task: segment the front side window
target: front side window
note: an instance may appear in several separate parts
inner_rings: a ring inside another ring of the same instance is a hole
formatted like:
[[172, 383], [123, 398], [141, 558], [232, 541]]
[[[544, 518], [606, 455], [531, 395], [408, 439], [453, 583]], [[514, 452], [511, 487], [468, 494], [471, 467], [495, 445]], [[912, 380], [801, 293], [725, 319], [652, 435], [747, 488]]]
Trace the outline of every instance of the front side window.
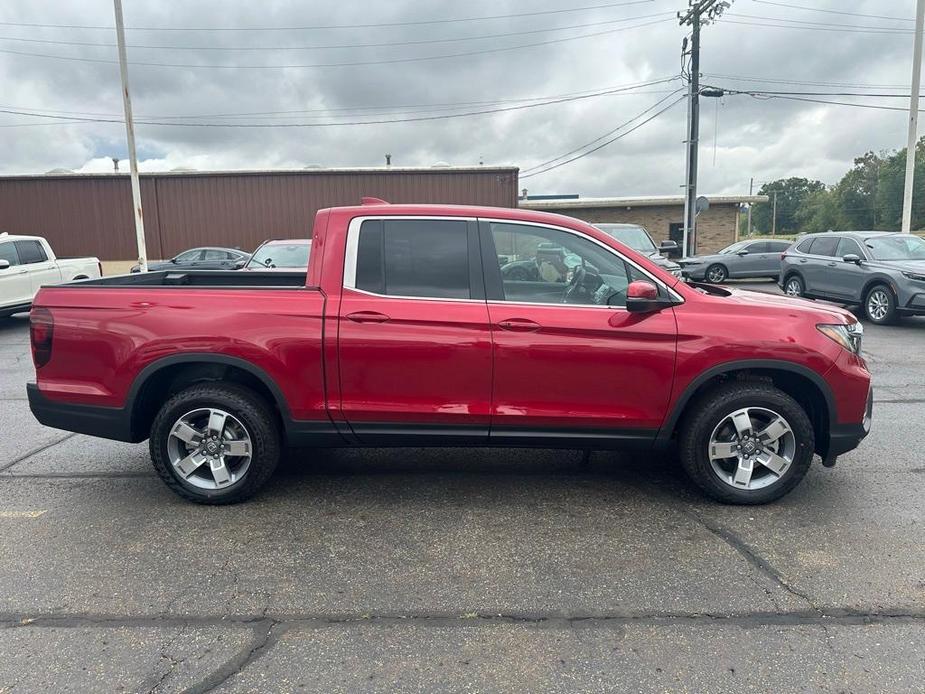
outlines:
[[491, 231], [500, 270], [504, 300], [530, 303], [625, 306], [627, 285], [635, 278], [633, 268], [616, 254], [586, 238], [564, 231], [542, 227], [492, 222]]
[[836, 253], [837, 256], [842, 258], [850, 254], [855, 255], [862, 259], [865, 257], [856, 241], [847, 237], [843, 237], [839, 241]]
[[365, 221], [361, 226], [357, 243], [356, 288], [375, 293], [393, 296], [454, 299], [468, 299], [472, 297], [470, 281], [468, 223], [463, 220], [386, 219]]
[[18, 265], [19, 263], [19, 257], [13, 242], [8, 242], [6, 243], [0, 243], [0, 260], [7, 260], [11, 266]]
[[769, 251], [769, 246], [768, 242], [757, 242], [748, 246], [746, 250], [751, 254], [765, 253]]
[[874, 259], [884, 261], [907, 260], [920, 260], [925, 259], [925, 241], [918, 237], [910, 235], [897, 234], [869, 238], [865, 239], [865, 244]]
[[47, 256], [41, 244], [37, 241], [18, 241], [14, 242], [21, 264], [30, 264], [44, 262], [47, 260]]

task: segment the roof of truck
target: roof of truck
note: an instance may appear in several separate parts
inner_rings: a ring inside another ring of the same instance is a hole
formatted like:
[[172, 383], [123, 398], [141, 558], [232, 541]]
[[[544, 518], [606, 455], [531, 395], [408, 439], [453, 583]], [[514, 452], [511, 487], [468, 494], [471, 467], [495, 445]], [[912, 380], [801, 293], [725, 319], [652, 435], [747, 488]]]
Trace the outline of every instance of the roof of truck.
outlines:
[[18, 235], [10, 234], [6, 232], [0, 232], [0, 243], [10, 241], [35, 240], [41, 241], [45, 240], [43, 238], [38, 236], [22, 235]]

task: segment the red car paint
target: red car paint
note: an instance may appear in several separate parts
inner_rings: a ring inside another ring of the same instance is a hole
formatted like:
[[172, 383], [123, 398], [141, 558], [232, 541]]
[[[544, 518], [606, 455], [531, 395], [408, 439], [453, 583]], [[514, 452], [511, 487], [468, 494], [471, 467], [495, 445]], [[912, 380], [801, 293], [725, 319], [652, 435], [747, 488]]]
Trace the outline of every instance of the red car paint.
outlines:
[[[272, 389], [289, 435], [330, 426], [334, 444], [377, 444], [403, 440], [392, 433], [432, 434], [438, 442], [504, 443], [587, 440], [598, 444], [597, 434], [653, 445], [669, 441], [682, 410], [703, 380], [715, 374], [747, 369], [762, 374], [788, 373], [809, 388], [825, 390], [830, 428], [861, 425], [868, 405], [870, 378], [863, 360], [817, 331], [816, 324], [856, 322], [848, 311], [800, 300], [741, 291], [718, 297], [689, 286], [598, 229], [574, 218], [524, 210], [450, 206], [372, 204], [319, 211], [316, 218], [305, 288], [273, 288], [74, 285], [41, 289], [34, 305], [53, 317], [53, 343], [49, 360], [37, 368], [37, 396], [50, 406], [83, 406], [128, 416], [142, 380], [177, 358], [249, 365]], [[680, 297], [678, 305], [646, 313], [591, 306], [401, 298], [375, 295], [343, 287], [348, 225], [357, 217], [432, 216], [529, 222], [574, 230], [622, 254]], [[141, 441], [148, 433], [132, 426], [110, 437]]]

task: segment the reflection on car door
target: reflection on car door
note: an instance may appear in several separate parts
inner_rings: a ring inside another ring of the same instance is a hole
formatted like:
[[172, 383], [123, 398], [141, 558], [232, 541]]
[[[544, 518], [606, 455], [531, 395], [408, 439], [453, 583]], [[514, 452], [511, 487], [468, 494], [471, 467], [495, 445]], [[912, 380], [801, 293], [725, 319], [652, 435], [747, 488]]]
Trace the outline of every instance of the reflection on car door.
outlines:
[[20, 264], [18, 255], [13, 241], [0, 243], [0, 260], [6, 260], [11, 265], [5, 269], [0, 269], [0, 307], [24, 304], [30, 302], [32, 297], [31, 282], [25, 267]]
[[476, 222], [464, 219], [384, 219], [368, 219], [349, 229], [343, 290], [338, 315], [338, 347], [342, 413], [360, 442], [371, 444], [399, 442], [406, 433], [429, 434], [449, 444], [455, 441], [486, 441], [489, 427], [492, 371], [491, 336], [480, 265]]
[[862, 299], [861, 294], [867, 272], [863, 265], [843, 260], [844, 256], [852, 254], [857, 256], [863, 260], [867, 257], [854, 239], [843, 237], [839, 239], [834, 258], [827, 263], [826, 272], [826, 285], [829, 289], [828, 294], [832, 296], [847, 301], [860, 303]]
[[54, 261], [49, 260], [40, 242], [33, 240], [23, 240], [14, 242], [21, 263], [27, 267], [31, 290], [30, 301], [42, 286], [60, 283], [62, 279], [60, 271]]
[[[738, 251], [732, 254], [728, 264], [730, 277], [736, 277], [740, 278], [749, 277], [753, 277], [761, 274], [760, 270], [762, 262], [763, 251], [767, 245], [765, 242], [755, 242], [747, 245]], [[743, 255], [738, 254], [744, 251], [748, 251]]]
[[[624, 307], [627, 283], [642, 274], [610, 248], [578, 233], [537, 225], [480, 221], [480, 235], [494, 353], [494, 367], [491, 438], [503, 444], [534, 443], [552, 428], [569, 431], [578, 441], [591, 439], [605, 446], [607, 441], [647, 440], [660, 425], [667, 407], [675, 357], [676, 325], [672, 309], [646, 314], [629, 313]], [[550, 274], [545, 286], [501, 278], [499, 257], [509, 257], [514, 246], [526, 260], [538, 246], [552, 243], [580, 259], [559, 281]], [[607, 295], [613, 296], [614, 305], [607, 305]]]
[[814, 239], [808, 250], [807, 262], [801, 265], [801, 271], [804, 277], [806, 291], [811, 294], [823, 296], [830, 296], [832, 292], [831, 281], [831, 272], [839, 239], [834, 236], [821, 236]]

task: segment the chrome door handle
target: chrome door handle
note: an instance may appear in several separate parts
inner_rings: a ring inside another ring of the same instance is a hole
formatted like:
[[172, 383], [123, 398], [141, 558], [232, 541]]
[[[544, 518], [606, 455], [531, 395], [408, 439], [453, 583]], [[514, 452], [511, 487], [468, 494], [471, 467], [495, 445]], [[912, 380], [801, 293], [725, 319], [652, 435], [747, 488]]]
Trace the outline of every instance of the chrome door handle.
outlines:
[[501, 329], [518, 332], [533, 332], [538, 330], [541, 328], [540, 324], [528, 319], [518, 318], [512, 318], [500, 321], [499, 321], [498, 325]]
[[360, 311], [348, 314], [344, 317], [354, 322], [361, 323], [383, 323], [391, 319], [387, 315], [373, 311]]

